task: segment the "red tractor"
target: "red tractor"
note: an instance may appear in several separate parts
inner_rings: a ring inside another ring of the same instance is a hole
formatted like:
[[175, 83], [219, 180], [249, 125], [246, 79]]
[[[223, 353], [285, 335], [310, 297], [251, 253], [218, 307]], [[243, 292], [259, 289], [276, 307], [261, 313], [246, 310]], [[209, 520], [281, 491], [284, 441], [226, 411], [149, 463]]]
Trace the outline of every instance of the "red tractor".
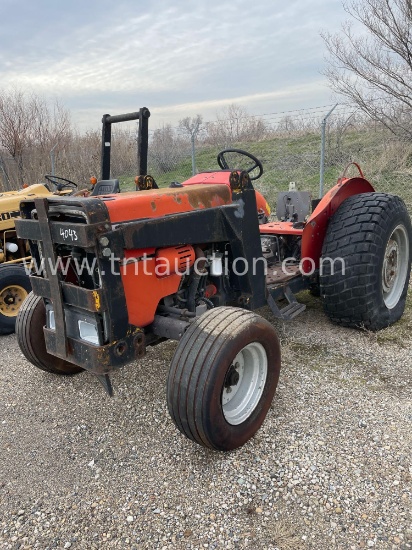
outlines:
[[[279, 339], [273, 326], [254, 311], [268, 303], [276, 317], [291, 319], [305, 308], [294, 298], [297, 292], [307, 288], [321, 295], [329, 319], [341, 325], [377, 330], [399, 320], [404, 310], [411, 265], [411, 223], [402, 199], [375, 191], [365, 177], [341, 178], [308, 215], [309, 195], [291, 190], [278, 198], [278, 222], [268, 222], [265, 201], [255, 192], [251, 181], [264, 171], [258, 159], [240, 150], [222, 150], [217, 159], [222, 170], [203, 173], [161, 190], [146, 172], [148, 109], [141, 109], [135, 116], [140, 116], [140, 174], [135, 192], [89, 197], [46, 197], [22, 202], [21, 219], [15, 222], [20, 238], [28, 239], [37, 269], [30, 277], [33, 290], [21, 308], [17, 322], [18, 343], [27, 359], [40, 369], [65, 376], [87, 370], [96, 375], [111, 395], [110, 371], [143, 356], [147, 347], [171, 338], [178, 341], [167, 381], [167, 400], [170, 413], [180, 432], [199, 444], [219, 450], [229, 450], [241, 446], [258, 430], [268, 412], [277, 384], [281, 365]], [[110, 151], [110, 123], [131, 119], [132, 115], [105, 116], [103, 128], [103, 151]], [[110, 157], [103, 155], [102, 182], [110, 177]], [[229, 162], [234, 153], [249, 162], [247, 170]]]

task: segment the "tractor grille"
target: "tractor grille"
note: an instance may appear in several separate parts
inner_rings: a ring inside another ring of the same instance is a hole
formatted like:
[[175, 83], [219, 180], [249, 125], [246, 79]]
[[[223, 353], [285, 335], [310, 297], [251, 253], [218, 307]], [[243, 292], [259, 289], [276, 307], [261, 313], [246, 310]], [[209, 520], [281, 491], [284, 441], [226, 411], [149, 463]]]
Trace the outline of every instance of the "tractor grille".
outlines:
[[103, 236], [111, 232], [111, 224], [104, 202], [98, 199], [57, 200], [53, 198], [44, 198], [22, 204], [22, 219], [16, 223], [19, 236], [30, 241], [32, 253], [38, 264], [45, 266], [31, 276], [33, 292], [45, 300], [47, 315], [47, 324], [44, 330], [47, 351], [96, 373], [109, 371], [117, 364], [123, 364], [134, 358], [142, 340], [137, 328], [131, 327], [128, 321], [127, 307], [121, 278], [114, 274], [110, 260], [104, 256], [100, 242]]

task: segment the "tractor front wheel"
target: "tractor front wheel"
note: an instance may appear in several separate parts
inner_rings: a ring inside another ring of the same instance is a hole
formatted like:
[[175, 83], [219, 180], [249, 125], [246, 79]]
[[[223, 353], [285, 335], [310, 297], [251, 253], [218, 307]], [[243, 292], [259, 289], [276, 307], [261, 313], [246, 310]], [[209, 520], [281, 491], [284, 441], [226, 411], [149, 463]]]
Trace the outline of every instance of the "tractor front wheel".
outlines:
[[20, 308], [23, 302], [31, 290], [31, 286], [29, 278], [23, 266], [16, 264], [0, 265], [0, 335], [11, 334], [15, 329], [16, 319]]
[[179, 343], [172, 361], [167, 386], [167, 397], [169, 412], [179, 430], [190, 439], [203, 446], [223, 451], [231, 450], [241, 446], [253, 436], [262, 424], [270, 407], [276, 388], [280, 371], [280, 344], [275, 330], [265, 319], [250, 311], [232, 307], [220, 307], [208, 311], [190, 326]]
[[21, 350], [28, 361], [41, 370], [51, 373], [61, 375], [72, 375], [81, 372], [83, 369], [74, 364], [47, 353], [43, 330], [46, 323], [46, 312], [43, 300], [41, 297], [36, 296], [31, 292], [21, 307], [17, 317], [16, 328], [17, 340]]
[[320, 273], [320, 286], [325, 311], [332, 321], [344, 326], [363, 328], [374, 331], [388, 326], [395, 322], [402, 316], [405, 306], [411, 267], [411, 254], [412, 236], [411, 223], [405, 204], [399, 197], [382, 193], [365, 193], [353, 196], [344, 201], [330, 221], [322, 252], [322, 263]]

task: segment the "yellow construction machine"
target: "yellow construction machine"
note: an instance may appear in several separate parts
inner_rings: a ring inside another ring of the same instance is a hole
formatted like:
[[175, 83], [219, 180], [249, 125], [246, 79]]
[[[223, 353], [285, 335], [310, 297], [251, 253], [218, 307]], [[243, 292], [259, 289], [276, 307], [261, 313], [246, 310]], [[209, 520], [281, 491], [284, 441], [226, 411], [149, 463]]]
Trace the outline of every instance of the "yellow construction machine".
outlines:
[[16, 318], [21, 304], [31, 290], [31, 286], [28, 275], [30, 262], [30, 251], [27, 241], [18, 238], [15, 229], [15, 221], [20, 215], [20, 201], [25, 200], [32, 200], [37, 197], [42, 197], [54, 194], [64, 195], [70, 194], [76, 189], [77, 185], [69, 180], [53, 176], [46, 176], [48, 184], [35, 184], [19, 190], [0, 193], [0, 335], [8, 334], [14, 332]]

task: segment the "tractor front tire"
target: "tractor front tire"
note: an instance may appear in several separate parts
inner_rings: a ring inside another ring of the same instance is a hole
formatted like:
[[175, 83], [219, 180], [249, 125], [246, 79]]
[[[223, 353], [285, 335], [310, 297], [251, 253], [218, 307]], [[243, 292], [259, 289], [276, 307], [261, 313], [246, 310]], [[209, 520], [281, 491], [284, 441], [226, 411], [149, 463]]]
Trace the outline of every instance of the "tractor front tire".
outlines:
[[49, 373], [61, 375], [73, 375], [82, 372], [83, 369], [74, 364], [47, 353], [43, 330], [46, 323], [46, 311], [42, 297], [35, 296], [31, 291], [21, 307], [17, 318], [16, 327], [17, 341], [22, 352], [28, 361], [38, 368]]
[[397, 196], [381, 193], [366, 193], [350, 197], [343, 202], [331, 219], [323, 245], [320, 275], [320, 288], [324, 303], [324, 310], [332, 321], [343, 326], [362, 328], [373, 331], [389, 326], [398, 320], [404, 312], [411, 267], [411, 251], [412, 239], [411, 222], [404, 202]]
[[218, 307], [207, 312], [191, 324], [179, 343], [171, 363], [167, 386], [167, 401], [170, 414], [178, 429], [191, 440], [203, 446], [222, 451], [233, 450], [245, 444], [261, 426], [269, 409], [277, 386], [281, 366], [279, 341], [275, 329], [265, 319], [250, 311], [232, 307]]
[[0, 266], [0, 335], [6, 335], [14, 332], [18, 313], [21, 306], [31, 289], [29, 277], [23, 266], [16, 264], [4, 264]]

